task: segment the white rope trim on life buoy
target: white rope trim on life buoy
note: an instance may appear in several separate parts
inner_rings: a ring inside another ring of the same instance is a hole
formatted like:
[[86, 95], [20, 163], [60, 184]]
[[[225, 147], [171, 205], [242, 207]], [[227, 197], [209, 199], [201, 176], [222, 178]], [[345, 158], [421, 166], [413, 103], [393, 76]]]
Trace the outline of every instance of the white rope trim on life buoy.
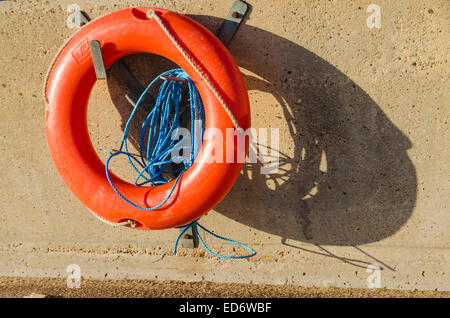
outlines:
[[243, 132], [243, 129], [240, 127], [238, 122], [225, 102], [216, 89], [208, 79], [204, 73], [203, 73], [177, 41], [164, 24], [157, 14], [153, 10], [149, 10], [146, 15], [149, 19], [153, 18], [158, 24], [162, 29], [175, 46], [180, 52], [183, 56], [195, 70], [204, 81], [219, 101], [222, 106], [230, 118], [233, 124], [238, 131]]

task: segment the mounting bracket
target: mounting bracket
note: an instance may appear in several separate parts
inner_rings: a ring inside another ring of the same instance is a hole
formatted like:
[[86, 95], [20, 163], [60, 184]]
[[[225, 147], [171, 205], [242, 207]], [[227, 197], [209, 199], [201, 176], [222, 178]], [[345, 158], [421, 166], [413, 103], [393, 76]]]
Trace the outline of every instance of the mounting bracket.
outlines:
[[245, 1], [238, 0], [233, 3], [232, 7], [229, 12], [228, 15], [222, 24], [217, 33], [218, 38], [220, 39], [225, 46], [229, 46], [231, 41], [238, 29], [246, 14], [248, 10], [248, 5]]

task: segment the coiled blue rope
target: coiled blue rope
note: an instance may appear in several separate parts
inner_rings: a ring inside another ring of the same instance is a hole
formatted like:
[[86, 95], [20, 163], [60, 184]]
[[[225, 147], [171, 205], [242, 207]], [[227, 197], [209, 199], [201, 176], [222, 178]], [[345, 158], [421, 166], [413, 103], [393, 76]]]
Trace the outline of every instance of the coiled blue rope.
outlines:
[[[197, 123], [204, 123], [204, 108], [199, 94], [193, 82], [184, 70], [180, 68], [167, 71], [156, 77], [148, 86], [137, 101], [124, 129], [121, 145], [118, 151], [114, 152], [102, 149], [110, 154], [106, 162], [105, 168], [108, 181], [116, 194], [133, 207], [146, 211], [151, 211], [159, 208], [170, 198], [182, 175], [192, 164], [201, 146], [200, 142], [203, 138], [204, 126]], [[148, 184], [159, 185], [169, 182], [168, 175], [178, 175], [167, 197], [159, 205], [149, 208], [140, 206], [132, 202], [116, 189], [110, 177], [109, 167], [111, 159], [119, 155], [125, 155], [137, 175], [134, 181], [134, 185], [141, 186]], [[189, 91], [191, 126], [191, 139], [190, 146], [182, 146], [185, 137], [178, 141], [171, 136], [177, 136], [180, 128], [180, 109], [184, 84], [180, 81], [163, 79], [159, 89], [157, 98], [153, 108], [142, 123], [139, 136], [139, 156], [131, 154], [128, 150], [128, 135], [131, 124], [146, 95], [161, 77], [179, 78], [187, 83]], [[234, 240], [217, 235], [204, 227], [197, 220], [179, 228], [183, 228], [176, 240], [174, 250], [175, 255], [179, 241], [184, 233], [191, 227], [206, 250], [216, 257], [232, 259], [253, 257], [257, 252], [252, 248]], [[251, 251], [251, 254], [242, 256], [227, 256], [215, 253], [208, 248], [198, 231], [197, 226], [213, 236], [222, 240], [234, 243]], [[189, 149], [189, 156], [172, 156], [175, 150], [179, 151], [183, 149]], [[172, 163], [181, 166], [173, 170], [169, 170]]]

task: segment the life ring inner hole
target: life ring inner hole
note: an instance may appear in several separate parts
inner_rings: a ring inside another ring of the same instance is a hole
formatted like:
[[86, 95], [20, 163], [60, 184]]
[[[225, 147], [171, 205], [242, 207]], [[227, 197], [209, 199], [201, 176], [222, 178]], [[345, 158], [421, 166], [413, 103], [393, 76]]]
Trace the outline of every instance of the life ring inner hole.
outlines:
[[[87, 112], [87, 122], [90, 139], [97, 154], [104, 165], [109, 156], [107, 152], [101, 150], [102, 148], [114, 152], [118, 150], [122, 140], [124, 129], [134, 107], [127, 96], [136, 102], [143, 90], [160, 74], [171, 69], [181, 68], [176, 63], [160, 55], [145, 53], [127, 55], [113, 63], [107, 71], [108, 76], [106, 81], [96, 81], [90, 95]], [[141, 125], [152, 108], [157, 96], [160, 83], [157, 83], [150, 91], [150, 97], [145, 98], [142, 105], [136, 113], [129, 130], [128, 138], [128, 149], [131, 154], [139, 154], [139, 142]], [[133, 185], [137, 174], [124, 155], [112, 159], [109, 166], [109, 171], [121, 179]], [[181, 127], [191, 130], [190, 123], [189, 98], [189, 91], [186, 84], [183, 84], [183, 96], [180, 109]], [[166, 175], [168, 181], [176, 178], [177, 174]], [[133, 77], [128, 79], [129, 73]], [[135, 96], [138, 91], [139, 96]], [[174, 169], [176, 164], [172, 164]]]

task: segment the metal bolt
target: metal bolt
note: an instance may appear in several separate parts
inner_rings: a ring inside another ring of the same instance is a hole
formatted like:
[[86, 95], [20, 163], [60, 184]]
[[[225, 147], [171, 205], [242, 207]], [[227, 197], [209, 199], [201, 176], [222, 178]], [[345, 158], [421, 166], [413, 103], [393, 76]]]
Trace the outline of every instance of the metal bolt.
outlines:
[[231, 16], [234, 18], [239, 18], [239, 13], [237, 12], [233, 12]]

